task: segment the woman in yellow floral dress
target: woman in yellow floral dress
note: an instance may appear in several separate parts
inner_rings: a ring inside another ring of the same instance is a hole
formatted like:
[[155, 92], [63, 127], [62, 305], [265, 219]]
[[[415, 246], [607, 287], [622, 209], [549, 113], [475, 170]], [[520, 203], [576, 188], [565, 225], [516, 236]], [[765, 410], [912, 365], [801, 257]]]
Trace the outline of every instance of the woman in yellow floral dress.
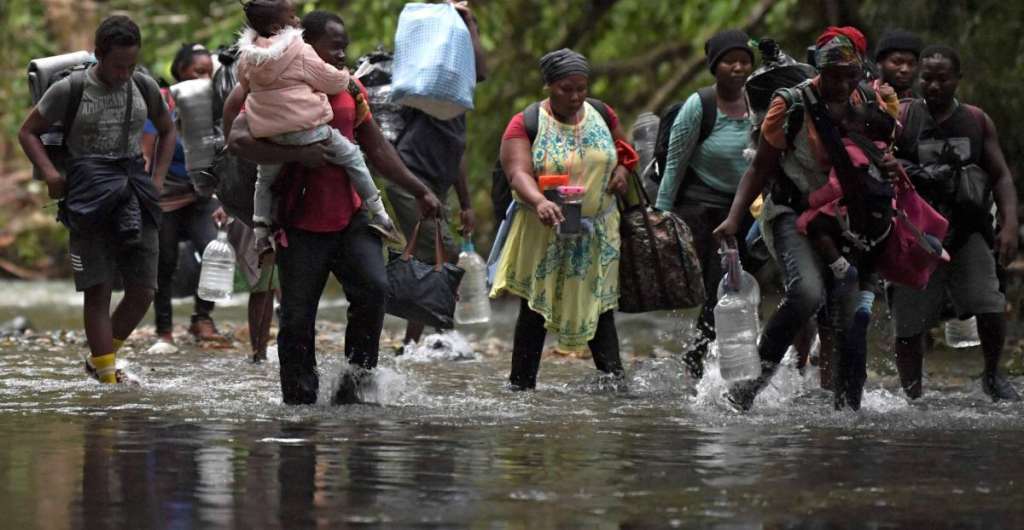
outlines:
[[[531, 145], [522, 112], [512, 119], [503, 138], [500, 158], [517, 204], [495, 275], [491, 297], [507, 291], [523, 299], [514, 337], [511, 383], [514, 389], [534, 389], [547, 329], [559, 333], [559, 349], [578, 352], [589, 346], [598, 370], [617, 375], [623, 373], [613, 315], [618, 303], [618, 271], [620, 256], [619, 216], [615, 196], [626, 192], [628, 170], [618, 162], [615, 140], [626, 140], [615, 113], [599, 102], [587, 99], [588, 63], [583, 56], [567, 49], [546, 54], [540, 63], [549, 98], [540, 103], [536, 135]], [[559, 235], [555, 230], [564, 219], [560, 206], [545, 198], [538, 185], [537, 175], [568, 175], [572, 185], [585, 187], [582, 203], [583, 228], [578, 235]]]

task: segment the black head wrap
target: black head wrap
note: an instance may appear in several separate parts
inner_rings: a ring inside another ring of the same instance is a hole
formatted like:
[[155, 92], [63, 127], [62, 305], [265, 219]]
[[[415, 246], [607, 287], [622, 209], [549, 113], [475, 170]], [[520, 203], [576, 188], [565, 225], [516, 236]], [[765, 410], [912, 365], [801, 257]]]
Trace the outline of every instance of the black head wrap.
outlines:
[[543, 78], [546, 83], [550, 83], [569, 76], [576, 75], [581, 75], [585, 77], [589, 76], [589, 67], [586, 57], [567, 48], [551, 52], [541, 58], [540, 63]]

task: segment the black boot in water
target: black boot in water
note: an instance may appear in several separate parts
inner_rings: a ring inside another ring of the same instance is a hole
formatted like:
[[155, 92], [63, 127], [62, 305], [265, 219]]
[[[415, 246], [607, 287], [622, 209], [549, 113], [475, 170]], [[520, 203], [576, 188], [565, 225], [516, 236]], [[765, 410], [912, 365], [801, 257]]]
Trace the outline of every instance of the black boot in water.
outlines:
[[848, 407], [854, 411], [858, 411], [861, 406], [864, 384], [866, 380], [866, 367], [867, 333], [871, 318], [870, 310], [862, 307], [855, 312], [852, 324], [848, 332], [842, 335], [841, 355], [837, 362], [834, 386], [834, 408], [838, 411]]
[[762, 375], [755, 379], [740, 381], [732, 385], [727, 392], [725, 396], [729, 404], [738, 411], [743, 412], [750, 410], [756, 397], [763, 389], [767, 387], [779, 364], [767, 361], [761, 361]]

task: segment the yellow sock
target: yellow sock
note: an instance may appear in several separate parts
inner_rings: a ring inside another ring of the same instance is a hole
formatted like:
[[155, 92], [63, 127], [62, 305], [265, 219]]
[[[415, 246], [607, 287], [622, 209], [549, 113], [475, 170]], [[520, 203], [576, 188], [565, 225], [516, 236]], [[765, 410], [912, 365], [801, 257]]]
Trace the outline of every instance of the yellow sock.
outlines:
[[110, 384], [117, 384], [116, 371], [116, 356], [114, 352], [106, 355], [92, 357], [92, 365], [96, 368], [97, 374], [101, 383]]
[[124, 344], [126, 340], [127, 339], [122, 339], [112, 338], [112, 342], [114, 350], [115, 353], [120, 350], [120, 349]]

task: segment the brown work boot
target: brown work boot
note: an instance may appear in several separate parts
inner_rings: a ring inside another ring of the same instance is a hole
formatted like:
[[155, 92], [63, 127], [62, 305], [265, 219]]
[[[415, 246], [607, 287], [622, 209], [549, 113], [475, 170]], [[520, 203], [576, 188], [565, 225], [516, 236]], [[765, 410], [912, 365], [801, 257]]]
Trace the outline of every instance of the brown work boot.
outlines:
[[222, 335], [216, 328], [212, 320], [208, 318], [200, 318], [192, 323], [188, 331], [199, 343], [206, 343], [211, 346], [218, 347], [230, 347], [231, 341]]

